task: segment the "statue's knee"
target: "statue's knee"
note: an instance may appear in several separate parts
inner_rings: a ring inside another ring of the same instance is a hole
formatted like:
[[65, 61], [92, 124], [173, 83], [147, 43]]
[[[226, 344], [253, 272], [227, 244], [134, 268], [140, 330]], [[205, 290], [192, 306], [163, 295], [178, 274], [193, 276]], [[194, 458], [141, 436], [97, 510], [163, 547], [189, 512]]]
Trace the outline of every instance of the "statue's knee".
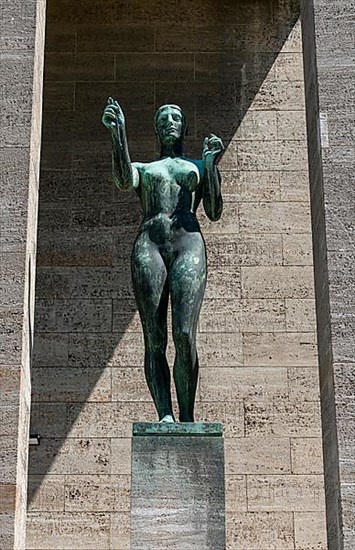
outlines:
[[193, 339], [189, 331], [182, 328], [181, 328], [174, 330], [173, 336], [176, 349], [182, 352], [190, 352], [192, 347], [193, 347]]

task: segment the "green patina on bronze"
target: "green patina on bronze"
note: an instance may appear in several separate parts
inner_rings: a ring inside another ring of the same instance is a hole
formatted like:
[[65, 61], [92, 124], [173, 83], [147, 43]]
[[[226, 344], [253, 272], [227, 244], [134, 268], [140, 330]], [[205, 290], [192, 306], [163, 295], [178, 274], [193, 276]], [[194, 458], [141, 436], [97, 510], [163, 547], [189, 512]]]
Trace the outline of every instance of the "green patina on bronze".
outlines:
[[205, 245], [196, 216], [197, 209], [201, 202], [210, 221], [216, 221], [221, 217], [223, 206], [220, 185], [220, 176], [216, 163], [223, 150], [222, 140], [212, 134], [204, 140], [201, 160], [190, 159], [183, 154], [183, 141], [186, 130], [186, 117], [178, 105], [164, 105], [158, 109], [155, 118], [155, 129], [161, 145], [160, 159], [149, 163], [131, 162], [127, 144], [124, 115], [118, 102], [109, 97], [102, 120], [111, 133], [113, 150], [113, 177], [118, 189], [133, 190], [139, 195], [143, 210], [143, 217], [133, 249], [131, 262], [133, 286], [143, 328], [145, 345], [145, 376], [161, 421], [174, 421], [172, 407], [170, 383], [170, 372], [166, 357], [167, 337], [167, 312], [169, 296], [171, 300], [172, 318], [172, 331], [176, 352], [173, 373], [179, 407], [179, 421], [184, 422], [194, 422], [194, 406], [198, 374], [198, 358], [196, 348], [197, 323], [206, 285], [206, 256]]
[[134, 422], [132, 429], [132, 436], [188, 436], [219, 437], [223, 437], [223, 423], [186, 422], [182, 423], [158, 422]]

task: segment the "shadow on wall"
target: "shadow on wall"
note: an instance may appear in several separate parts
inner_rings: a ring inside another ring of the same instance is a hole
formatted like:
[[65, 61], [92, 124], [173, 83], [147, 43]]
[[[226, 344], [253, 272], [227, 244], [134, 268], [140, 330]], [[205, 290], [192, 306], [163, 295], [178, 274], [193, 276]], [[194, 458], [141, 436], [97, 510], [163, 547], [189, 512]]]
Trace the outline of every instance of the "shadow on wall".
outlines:
[[[32, 392], [32, 431], [42, 436], [41, 447], [31, 450], [29, 472], [32, 477], [29, 490], [30, 502], [47, 471], [57, 472], [53, 464], [86, 403], [92, 401], [101, 402], [103, 407], [117, 401], [116, 415], [120, 415], [120, 404], [111, 382], [111, 367], [141, 366], [142, 362], [142, 342], [130, 280], [130, 254], [141, 215], [140, 205], [134, 194], [118, 192], [112, 182], [109, 134], [99, 121], [108, 95], [118, 98], [125, 111], [132, 160], [148, 161], [156, 157], [156, 148], [153, 123], [155, 108], [168, 101], [178, 104], [187, 112], [189, 127], [186, 149], [189, 156], [200, 157], [203, 137], [212, 131], [223, 138], [227, 152], [221, 163], [222, 170], [234, 171], [238, 166], [227, 150], [257, 93], [259, 110], [263, 108], [263, 83], [268, 75], [267, 102], [274, 93], [275, 110], [278, 106], [279, 85], [273, 82], [273, 65], [299, 16], [298, 2], [291, 0], [225, 0], [216, 4], [213, 0], [173, 0], [64, 2], [48, 0], [43, 133], [40, 192], [35, 329]], [[142, 419], [142, 407], [131, 407], [131, 420]], [[108, 414], [107, 431], [101, 437], [110, 437], [111, 421]], [[150, 416], [154, 409], [144, 404]]]

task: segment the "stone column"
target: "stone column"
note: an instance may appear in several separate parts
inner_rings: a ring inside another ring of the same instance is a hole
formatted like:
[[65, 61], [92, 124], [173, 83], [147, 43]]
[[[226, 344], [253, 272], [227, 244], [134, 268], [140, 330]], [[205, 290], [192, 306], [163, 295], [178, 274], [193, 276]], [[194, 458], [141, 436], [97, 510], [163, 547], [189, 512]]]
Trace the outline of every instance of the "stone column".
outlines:
[[0, 410], [1, 414], [0, 441], [0, 546], [2, 550], [25, 548], [26, 490], [30, 397], [30, 364], [33, 324], [38, 182], [41, 132], [42, 93], [45, 15], [46, 0], [12, 0], [3, 2], [0, 8], [1, 106], [0, 139], [1, 172], [0, 253]]
[[173, 550], [206, 549], [221, 550], [225, 549], [225, 501], [224, 478], [224, 453], [221, 424], [189, 423], [180, 424], [134, 423], [133, 428], [132, 455], [132, 497], [131, 520], [131, 543], [134, 550], [146, 549], [155, 550], [168, 548]]
[[355, 250], [355, 198], [354, 175], [355, 167], [354, 130], [355, 124], [354, 113], [355, 83], [354, 46], [355, 42], [354, 1], [304, 0], [302, 4], [305, 73], [312, 211], [320, 373], [327, 512], [328, 546], [330, 550], [349, 550], [355, 548], [355, 340], [355, 281], [354, 272]]

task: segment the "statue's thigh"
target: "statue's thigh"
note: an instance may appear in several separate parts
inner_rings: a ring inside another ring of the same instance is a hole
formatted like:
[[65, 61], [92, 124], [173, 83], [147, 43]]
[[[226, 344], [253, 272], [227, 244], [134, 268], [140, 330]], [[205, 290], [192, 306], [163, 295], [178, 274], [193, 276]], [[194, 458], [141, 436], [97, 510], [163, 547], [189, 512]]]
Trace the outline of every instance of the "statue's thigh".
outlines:
[[165, 308], [165, 301], [167, 301], [167, 290], [166, 286], [167, 276], [167, 271], [165, 265], [157, 247], [151, 244], [147, 244], [146, 241], [140, 242], [138, 241], [135, 245], [132, 254], [132, 280], [137, 304], [141, 314], [142, 320], [148, 315], [156, 314], [161, 307]]
[[192, 329], [196, 329], [196, 325], [202, 302], [205, 290], [206, 280], [206, 257], [203, 247], [196, 250], [192, 249], [179, 254], [172, 267], [169, 278], [169, 283], [171, 295], [172, 311], [173, 329], [187, 331]]

